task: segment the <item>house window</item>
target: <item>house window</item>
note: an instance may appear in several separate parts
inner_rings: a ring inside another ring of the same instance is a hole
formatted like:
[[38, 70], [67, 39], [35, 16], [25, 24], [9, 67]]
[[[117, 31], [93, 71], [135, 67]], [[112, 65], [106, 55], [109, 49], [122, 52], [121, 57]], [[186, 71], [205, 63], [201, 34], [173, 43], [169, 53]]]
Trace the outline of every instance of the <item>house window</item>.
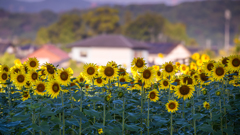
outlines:
[[142, 57], [142, 51], [135, 51], [134, 53], [134, 57], [137, 58], [138, 57]]
[[81, 57], [87, 57], [87, 52], [85, 51], [81, 51], [80, 54]]

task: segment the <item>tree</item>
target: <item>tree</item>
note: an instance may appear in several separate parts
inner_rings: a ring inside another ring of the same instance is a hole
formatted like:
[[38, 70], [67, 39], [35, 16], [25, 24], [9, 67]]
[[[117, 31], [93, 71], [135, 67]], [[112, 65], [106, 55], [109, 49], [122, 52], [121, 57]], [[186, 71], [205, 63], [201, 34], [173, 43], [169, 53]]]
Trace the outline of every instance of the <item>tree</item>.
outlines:
[[119, 27], [119, 19], [118, 10], [112, 8], [106, 7], [100, 7], [83, 15], [83, 19], [85, 20], [87, 26], [89, 26], [96, 34], [107, 33], [114, 33]]
[[142, 15], [140, 15], [134, 20], [130, 22], [127, 26], [124, 34], [127, 36], [140, 40], [147, 41], [156, 41], [158, 34], [162, 32], [165, 21], [165, 20], [161, 15], [153, 13], [146, 13]]
[[0, 64], [3, 65], [5, 64], [9, 66], [10, 67], [14, 66], [14, 60], [16, 60], [16, 58], [14, 54], [4, 53], [5, 54], [1, 56], [0, 59]]

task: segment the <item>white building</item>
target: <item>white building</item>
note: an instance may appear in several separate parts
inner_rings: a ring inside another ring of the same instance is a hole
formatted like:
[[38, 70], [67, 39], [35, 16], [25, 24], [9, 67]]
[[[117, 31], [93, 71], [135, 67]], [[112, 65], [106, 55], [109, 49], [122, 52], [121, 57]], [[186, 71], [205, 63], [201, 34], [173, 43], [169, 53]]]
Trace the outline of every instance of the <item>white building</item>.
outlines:
[[118, 64], [124, 65], [127, 67], [128, 71], [130, 71], [131, 63], [135, 56], [136, 57], [143, 57], [146, 62], [148, 63], [148, 50], [149, 46], [146, 43], [138, 41], [125, 37], [121, 35], [113, 35], [103, 34], [101, 35], [82, 40], [74, 43], [70, 45], [71, 49], [70, 57], [74, 60], [85, 63], [95, 63], [99, 65], [106, 65], [108, 61], [114, 61]]
[[[161, 65], [165, 63], [170, 61], [175, 62], [177, 61], [181, 63], [182, 64], [189, 64], [189, 58], [191, 57], [191, 53], [186, 47], [181, 44], [163, 43], [149, 43], [148, 45], [150, 46], [149, 53], [148, 61], [150, 65]], [[163, 56], [162, 58], [158, 56], [159, 53], [163, 54]]]

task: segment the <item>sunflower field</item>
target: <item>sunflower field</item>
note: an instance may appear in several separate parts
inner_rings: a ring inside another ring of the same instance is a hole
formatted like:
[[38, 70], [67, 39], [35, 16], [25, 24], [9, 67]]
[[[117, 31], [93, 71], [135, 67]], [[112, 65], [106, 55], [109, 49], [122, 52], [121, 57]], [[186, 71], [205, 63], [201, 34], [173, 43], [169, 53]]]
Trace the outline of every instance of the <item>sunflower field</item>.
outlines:
[[73, 77], [73, 72], [71, 68], [64, 69], [56, 67], [50, 63], [46, 63], [40, 66], [39, 61], [35, 58], [29, 58], [26, 62], [22, 63], [16, 59], [14, 67], [9, 67], [3, 63], [0, 66], [0, 135], [73, 135], [95, 135], [102, 134], [109, 135], [113, 134], [118, 135], [153, 135], [182, 134], [207, 135], [205, 134], [217, 135], [221, 134], [227, 135], [240, 134], [240, 61], [240, 55], [232, 55], [228, 57], [224, 57], [218, 61], [210, 60], [209, 55], [194, 53], [189, 66], [179, 63], [167, 62], [161, 66], [156, 65], [148, 67], [143, 58], [134, 58], [131, 67], [131, 73], [127, 73], [127, 69], [111, 60], [104, 66], [97, 65], [93, 63], [86, 63], [83, 71], [77, 77]]

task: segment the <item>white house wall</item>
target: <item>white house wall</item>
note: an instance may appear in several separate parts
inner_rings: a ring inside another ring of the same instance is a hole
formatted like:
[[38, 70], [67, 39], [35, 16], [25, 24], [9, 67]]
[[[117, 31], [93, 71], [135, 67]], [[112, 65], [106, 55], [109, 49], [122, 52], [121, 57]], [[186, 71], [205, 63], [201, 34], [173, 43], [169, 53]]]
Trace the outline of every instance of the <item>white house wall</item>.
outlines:
[[159, 65], [161, 65], [165, 63], [165, 62], [174, 61], [177, 59], [183, 59], [188, 58], [192, 55], [191, 54], [183, 45], [178, 45], [177, 47], [173, 49], [170, 53], [166, 55], [165, 53], [164, 58], [157, 57], [159, 56], [156, 54], [150, 54], [149, 60], [154, 60], [154, 64]]
[[[92, 54], [91, 49], [92, 48], [86, 47], [73, 47], [70, 54], [69, 55], [72, 59], [78, 62], [81, 62], [86, 63], [90, 61], [91, 59], [90, 60], [91, 56], [91, 52]], [[87, 53], [87, 57], [81, 57], [80, 54], [81, 51], [86, 51]]]

